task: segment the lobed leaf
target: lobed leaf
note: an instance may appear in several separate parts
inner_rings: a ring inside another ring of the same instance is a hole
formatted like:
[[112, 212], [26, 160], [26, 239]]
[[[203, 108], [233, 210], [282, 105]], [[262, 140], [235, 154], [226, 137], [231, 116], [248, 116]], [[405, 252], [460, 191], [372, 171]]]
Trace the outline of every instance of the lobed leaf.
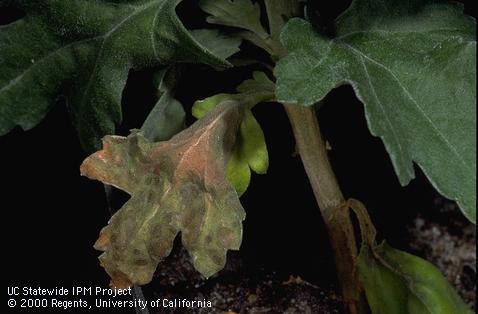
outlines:
[[110, 220], [108, 225], [103, 229], [95, 247], [105, 252], [100, 256], [101, 263], [112, 279], [112, 284], [117, 287], [128, 286], [132, 284], [145, 284], [151, 281], [158, 263], [170, 254], [175, 236], [180, 232], [183, 244], [191, 256], [195, 268], [207, 278], [224, 268], [227, 249], [239, 250], [242, 236], [242, 222], [245, 217], [245, 213], [233, 188], [225, 179], [225, 168], [244, 109], [243, 105], [233, 101], [225, 101], [209, 112], [207, 116], [165, 142], [153, 143], [145, 139], [140, 132], [133, 132], [129, 137], [107, 136], [103, 139], [103, 149], [87, 158], [81, 166], [81, 174], [119, 188], [131, 194], [131, 198]]
[[226, 59], [238, 52], [241, 41], [239, 38], [237, 38], [220, 34], [218, 30], [210, 29], [199, 29], [191, 31], [191, 35], [200, 43], [210, 51], [217, 56], [223, 59]]
[[[10, 2], [6, 5], [16, 5], [26, 12], [26, 17], [0, 28], [0, 121], [0, 136], [18, 125], [27, 130], [38, 124], [51, 108], [59, 94], [66, 94], [71, 111], [83, 146], [88, 150], [99, 149], [101, 136], [114, 133], [115, 124], [121, 121], [121, 95], [130, 69], [170, 64], [176, 62], [197, 62], [218, 66], [229, 66], [227, 62], [203, 46], [186, 30], [174, 12], [179, 0], [122, 1], [118, 2], [87, 0], [46, 0], [42, 1], [27, 0], [19, 2]], [[221, 56], [231, 52], [225, 47], [231, 44], [230, 39], [222, 49]]]
[[254, 3], [250, 0], [200, 0], [199, 4], [202, 10], [211, 15], [207, 19], [208, 22], [214, 24], [218, 24], [245, 29], [252, 32], [261, 38], [267, 38], [269, 35], [262, 25], [260, 20], [261, 18], [261, 9], [258, 3]]
[[278, 38], [278, 31], [282, 26], [285, 20], [297, 14], [298, 0], [274, 0], [273, 3], [267, 0], [265, 3], [268, 12], [269, 26], [271, 33], [266, 30], [262, 24], [261, 17], [261, 8], [258, 2], [254, 3], [250, 0], [201, 0], [199, 4], [202, 10], [209, 14], [207, 20], [209, 23], [235, 27], [243, 30], [235, 34], [234, 36], [248, 41], [268, 52], [275, 60], [279, 55], [283, 54], [283, 48], [280, 44]]
[[265, 6], [266, 6], [269, 25], [271, 36], [276, 39], [279, 39], [280, 33], [282, 28], [288, 19], [300, 15], [300, 0], [265, 0]]
[[343, 84], [351, 84], [358, 98], [364, 103], [368, 125], [372, 134], [381, 137], [390, 156], [402, 186], [415, 177], [414, 162], [419, 165], [437, 190], [445, 196], [456, 201], [469, 220], [476, 222], [476, 140], [476, 53], [475, 20], [464, 15], [462, 7], [456, 4], [384, 0], [355, 0], [352, 5], [336, 22], [337, 38], [329, 39], [317, 33], [309, 23], [300, 19], [293, 19], [284, 28], [281, 38], [290, 54], [279, 62], [275, 70], [278, 100], [285, 103], [293, 103], [309, 106], [324, 98], [331, 89]]

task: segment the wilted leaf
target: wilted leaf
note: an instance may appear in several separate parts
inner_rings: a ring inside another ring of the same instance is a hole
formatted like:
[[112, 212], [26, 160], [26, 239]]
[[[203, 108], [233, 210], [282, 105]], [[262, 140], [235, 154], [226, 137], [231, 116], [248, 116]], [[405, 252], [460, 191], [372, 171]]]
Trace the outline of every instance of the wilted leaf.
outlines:
[[254, 72], [253, 79], [246, 80], [237, 87], [239, 94], [218, 94], [199, 101], [195, 102], [192, 108], [193, 116], [199, 119], [222, 102], [228, 100], [234, 100], [243, 103], [247, 108], [240, 126], [232, 156], [227, 165], [226, 177], [235, 188], [239, 196], [244, 193], [249, 185], [251, 177], [250, 169], [259, 174], [265, 174], [268, 168], [269, 162], [267, 147], [262, 129], [252, 113], [251, 108], [259, 102], [272, 100], [275, 86], [273, 82], [269, 80], [263, 72]]
[[109, 136], [104, 138], [103, 149], [87, 158], [81, 166], [81, 174], [119, 188], [131, 194], [131, 198], [111, 219], [108, 225], [102, 231], [96, 247], [104, 252], [100, 257], [101, 263], [111, 277], [115, 286], [127, 284], [144, 284], [150, 281], [159, 262], [170, 253], [175, 236], [181, 231], [182, 243], [188, 251], [197, 270], [208, 277], [222, 269], [225, 263], [227, 249], [239, 249], [242, 236], [242, 222], [246, 216], [233, 187], [225, 180], [225, 168], [243, 112], [243, 106], [233, 101], [226, 101], [211, 111], [208, 115], [166, 142], [152, 143], [146, 140], [141, 133], [132, 133], [129, 137]]
[[378, 246], [375, 239], [376, 231], [364, 206], [358, 201], [352, 199], [347, 201], [345, 210], [351, 209], [356, 213], [360, 226], [362, 238], [362, 245], [357, 262], [357, 268], [359, 279], [365, 291], [366, 297], [373, 314], [422, 314], [426, 313], [433, 314], [466, 314], [472, 313], [436, 267], [430, 263], [416, 256], [394, 249], [384, 242]]
[[175, 8], [179, 0], [124, 1], [116, 2], [84, 0], [9, 1], [7, 5], [15, 5], [26, 12], [26, 17], [0, 28], [0, 136], [19, 124], [23, 129], [30, 129], [40, 122], [51, 108], [60, 93], [67, 95], [70, 108], [83, 145], [88, 150], [99, 149], [101, 136], [114, 133], [115, 123], [121, 122], [121, 95], [130, 69], [179, 62], [199, 62], [217, 66], [227, 66], [227, 62], [209, 51], [194, 39], [184, 27], [176, 15]]
[[420, 166], [432, 183], [444, 196], [456, 200], [467, 217], [474, 222], [476, 218], [476, 59], [475, 20], [463, 15], [462, 6], [455, 4], [438, 3], [424, 4], [426, 1], [356, 0], [337, 22], [337, 37], [331, 40], [317, 33], [308, 22], [298, 19], [291, 20], [285, 27], [281, 37], [290, 54], [280, 61], [275, 71], [277, 79], [277, 96], [280, 102], [301, 104], [308, 106], [324, 98], [331, 89], [343, 84], [351, 84], [360, 100], [364, 103], [368, 123], [372, 134], [381, 137], [391, 158], [400, 182], [405, 186], [414, 176], [414, 161]]

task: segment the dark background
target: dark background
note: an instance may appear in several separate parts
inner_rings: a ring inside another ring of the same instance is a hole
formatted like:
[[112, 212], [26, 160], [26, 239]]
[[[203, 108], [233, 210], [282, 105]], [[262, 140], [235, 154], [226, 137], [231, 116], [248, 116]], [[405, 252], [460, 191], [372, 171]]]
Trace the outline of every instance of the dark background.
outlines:
[[[3, 215], [3, 272], [6, 276], [7, 286], [40, 286], [45, 287], [83, 285], [88, 286], [107, 285], [108, 277], [98, 263], [98, 253], [92, 246], [109, 216], [102, 184], [79, 176], [79, 165], [87, 155], [81, 148], [62, 98], [40, 124], [26, 133], [18, 128], [0, 138], [1, 207]], [[241, 199], [248, 216], [244, 224], [244, 241], [239, 255], [247, 269], [273, 269], [284, 274], [297, 274], [314, 283], [334, 282], [334, 270], [326, 232], [299, 157], [294, 155], [294, 141], [285, 112], [279, 104], [267, 103], [256, 106], [254, 112], [265, 133], [270, 155], [270, 167], [267, 175], [253, 175], [251, 186]], [[370, 135], [365, 121], [363, 108], [350, 87], [345, 86], [332, 91], [319, 111], [319, 118], [323, 132], [332, 146], [330, 157], [345, 196], [359, 199], [366, 204], [381, 235], [398, 248], [405, 246], [405, 225], [417, 211], [432, 210], [435, 193], [418, 168], [415, 180], [403, 189], [399, 184], [381, 140]], [[249, 77], [251, 70], [259, 67], [248, 67], [218, 73], [204, 66], [186, 66], [177, 94], [189, 114], [192, 102], [218, 92], [233, 91], [234, 86]], [[151, 82], [152, 71], [132, 71], [123, 98], [124, 122], [118, 129], [118, 134], [126, 134], [130, 128], [138, 128], [154, 103], [155, 89]], [[349, 1], [335, 1], [335, 7], [316, 1], [315, 5], [323, 14], [320, 26], [329, 31], [334, 17], [347, 7]], [[187, 25], [193, 27], [200, 26], [202, 17], [188, 15], [195, 3], [187, 0], [178, 8]], [[0, 25], [21, 17], [22, 13], [0, 9]], [[262, 53], [247, 45], [245, 50], [251, 53]], [[473, 15], [470, 5], [466, 4], [467, 13]]]

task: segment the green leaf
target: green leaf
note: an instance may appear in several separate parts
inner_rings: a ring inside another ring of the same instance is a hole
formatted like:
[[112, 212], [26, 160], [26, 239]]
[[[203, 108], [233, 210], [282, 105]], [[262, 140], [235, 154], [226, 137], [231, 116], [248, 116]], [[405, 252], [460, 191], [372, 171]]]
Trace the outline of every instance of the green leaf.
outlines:
[[[244, 30], [233, 35], [246, 40], [263, 49], [276, 58], [279, 50], [283, 49], [279, 42], [268, 33], [263, 26], [261, 20], [261, 9], [259, 3], [254, 3], [250, 0], [201, 0], [199, 3], [201, 9], [211, 15], [206, 19], [209, 23], [235, 27]], [[277, 10], [281, 10], [284, 3], [290, 0], [280, 0], [280, 6]]]
[[193, 116], [199, 119], [219, 104], [227, 100], [232, 100], [240, 102], [246, 105], [246, 110], [242, 119], [231, 159], [229, 161], [227, 167], [226, 176], [228, 180], [235, 188], [239, 196], [244, 193], [249, 185], [251, 177], [250, 169], [259, 174], [266, 174], [269, 164], [268, 152], [264, 134], [259, 124], [252, 113], [251, 108], [259, 102], [271, 100], [273, 96], [275, 87], [274, 83], [262, 72], [253, 72], [253, 79], [246, 80], [237, 87], [239, 94], [219, 94], [197, 101], [193, 104], [192, 111]]
[[462, 300], [436, 267], [430, 263], [416, 256], [394, 249], [385, 243], [373, 247], [363, 246], [357, 262], [359, 278], [365, 290], [366, 297], [373, 314], [387, 313], [392, 314], [446, 314], [450, 313], [463, 314], [472, 312]]
[[196, 30], [192, 30], [191, 33], [194, 38], [205, 47], [214, 54], [222, 59], [226, 59], [239, 51], [239, 47], [241, 43], [241, 39], [237, 38], [220, 34], [218, 30], [210, 29], [200, 29]]
[[82, 144], [88, 150], [97, 149], [100, 145], [99, 139], [105, 135], [114, 133], [115, 124], [121, 122], [121, 95], [130, 69], [147, 67], [176, 62], [199, 62], [217, 66], [228, 66], [227, 62], [209, 51], [193, 38], [178, 19], [175, 10], [178, 0], [123, 1], [119, 2], [86, 0], [47, 0], [42, 1], [28, 0], [14, 3], [26, 12], [26, 17], [0, 28], [0, 136], [18, 125], [27, 130], [38, 124], [50, 110], [59, 94], [66, 94]]
[[185, 125], [185, 113], [182, 104], [173, 97], [173, 88], [176, 83], [177, 77], [178, 76], [177, 69], [173, 67], [169, 67], [157, 73], [158, 91], [160, 93], [160, 97], [143, 124], [141, 130], [145, 138], [153, 142], [169, 140], [174, 135], [183, 129]]
[[275, 84], [268, 77], [264, 72], [256, 71], [252, 73], [254, 78], [243, 81], [236, 89], [239, 93], [247, 94], [262, 93], [267, 92], [273, 94], [275, 93]]
[[242, 145], [237, 143], [243, 140], [241, 138], [237, 138], [230, 158], [228, 161], [226, 169], [226, 178], [232, 185], [235, 189], [239, 197], [243, 195], [247, 189], [250, 183], [251, 177], [251, 170], [248, 163], [247, 159], [243, 155], [242, 149]]
[[192, 107], [192, 114], [195, 118], [200, 119], [204, 117], [207, 113], [217, 106], [217, 105], [225, 100], [232, 100], [234, 97], [230, 94], [221, 93], [207, 98], [203, 100], [199, 100], [194, 103]]
[[250, 110], [246, 110], [245, 114], [240, 126], [240, 138], [242, 139], [240, 149], [243, 157], [247, 162], [250, 168], [255, 172], [259, 174], [266, 174], [269, 165], [269, 161], [267, 147], [262, 129]]
[[[279, 43], [280, 33], [285, 23], [290, 19], [294, 17], [300, 16], [300, 0], [266, 0], [264, 1], [267, 12], [268, 19], [271, 38], [273, 43]], [[274, 50], [277, 51], [279, 55], [285, 55], [284, 48], [280, 45], [275, 45]], [[280, 57], [277, 54], [276, 57]]]
[[200, 0], [199, 3], [201, 9], [210, 15], [207, 19], [208, 22], [214, 24], [218, 24], [245, 29], [252, 32], [261, 38], [266, 39], [269, 35], [261, 23], [261, 9], [258, 3], [253, 4], [251, 0]]
[[280, 102], [309, 106], [324, 98], [331, 89], [343, 84], [351, 84], [358, 98], [364, 103], [367, 121], [372, 134], [381, 137], [390, 156], [401, 184], [406, 185], [415, 175], [413, 161], [419, 165], [437, 190], [445, 196], [457, 201], [467, 218], [475, 223], [476, 217], [475, 175], [476, 171], [476, 47], [474, 19], [464, 16], [460, 5], [454, 4], [411, 2], [407, 1], [357, 0], [337, 21], [337, 37], [331, 40], [318, 34], [308, 22], [298, 19], [291, 20], [285, 27], [281, 37], [290, 54], [280, 61], [275, 70], [277, 81], [277, 96]]
[[81, 174], [121, 189], [132, 195], [130, 199], [110, 220], [108, 225], [102, 231], [95, 247], [105, 252], [100, 256], [101, 264], [111, 277], [113, 286], [121, 287], [150, 282], [157, 266], [171, 251], [175, 237], [181, 232], [182, 243], [191, 256], [194, 267], [207, 278], [224, 268], [227, 250], [238, 250], [242, 237], [242, 222], [246, 215], [233, 188], [225, 178], [225, 169], [243, 112], [244, 106], [234, 101], [225, 101], [212, 110], [202, 119], [165, 142], [153, 143], [145, 139], [141, 133], [135, 132], [128, 137], [106, 136], [103, 140], [103, 149], [87, 158], [81, 166]]
[[362, 242], [360, 253], [357, 259], [357, 273], [362, 286], [365, 292], [368, 303], [373, 314], [422, 314], [426, 313], [433, 314], [446, 314], [450, 313], [463, 314], [472, 313], [466, 305], [436, 267], [430, 263], [416, 256], [394, 249], [384, 242], [380, 245], [376, 245], [376, 231], [365, 207], [361, 202], [350, 198], [338, 210], [353, 210], [359, 222]]

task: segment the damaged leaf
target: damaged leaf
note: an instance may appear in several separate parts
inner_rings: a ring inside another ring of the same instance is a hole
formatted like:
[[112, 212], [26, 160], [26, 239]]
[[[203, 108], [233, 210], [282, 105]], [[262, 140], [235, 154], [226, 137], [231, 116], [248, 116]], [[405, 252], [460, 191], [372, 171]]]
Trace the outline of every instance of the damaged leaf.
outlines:
[[254, 72], [253, 79], [246, 80], [237, 87], [238, 94], [218, 94], [199, 101], [195, 102], [192, 109], [193, 116], [199, 119], [222, 102], [228, 100], [233, 100], [241, 102], [245, 104], [246, 108], [239, 130], [232, 154], [231, 158], [227, 165], [226, 176], [229, 181], [235, 188], [240, 197], [246, 191], [251, 179], [251, 169], [258, 174], [265, 174], [268, 168], [269, 162], [267, 147], [262, 129], [252, 113], [251, 108], [259, 102], [272, 100], [274, 96], [274, 92], [275, 84], [262, 72]]
[[189, 253], [196, 269], [206, 277], [213, 275], [225, 266], [227, 249], [239, 250], [242, 237], [242, 222], [246, 216], [233, 187], [225, 180], [225, 168], [243, 113], [243, 106], [233, 101], [225, 101], [189, 128], [179, 133], [166, 142], [152, 143], [145, 139], [141, 133], [135, 131], [127, 137], [113, 136], [106, 136], [103, 141], [103, 149], [87, 158], [81, 166], [81, 174], [122, 189], [131, 195], [131, 199], [111, 218], [108, 225], [102, 231], [95, 247], [104, 252], [100, 257], [101, 263], [111, 277], [113, 286], [123, 286], [133, 284], [145, 284], [150, 282], [158, 263], [170, 253], [175, 238], [180, 231], [182, 242]]

